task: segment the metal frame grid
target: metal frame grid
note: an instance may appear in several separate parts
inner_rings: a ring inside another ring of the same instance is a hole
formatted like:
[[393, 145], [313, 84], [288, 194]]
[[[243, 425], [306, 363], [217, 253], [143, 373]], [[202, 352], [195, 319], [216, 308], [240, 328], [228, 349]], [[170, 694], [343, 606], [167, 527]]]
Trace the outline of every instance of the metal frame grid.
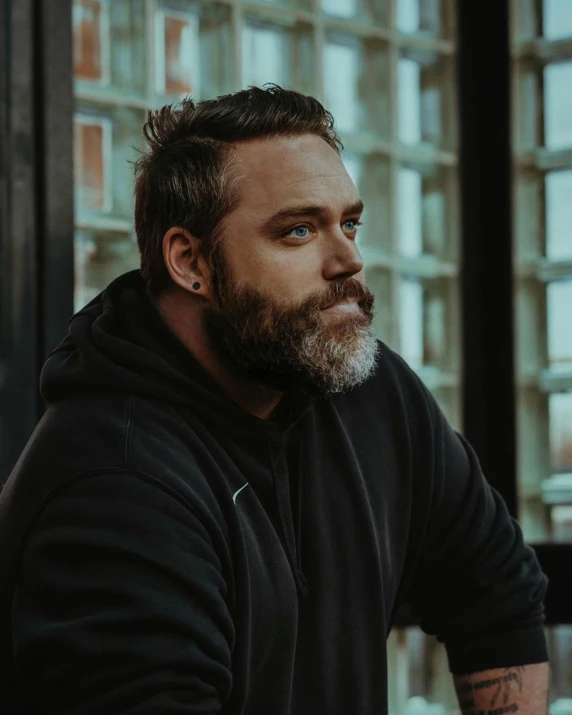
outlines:
[[547, 118], [545, 110], [545, 71], [555, 63], [572, 61], [572, 30], [569, 38], [552, 40], [543, 37], [543, 8], [541, 0], [512, 0], [512, 36], [511, 40], [513, 76], [513, 157], [515, 226], [514, 245], [515, 313], [516, 323], [516, 354], [518, 479], [519, 517], [528, 541], [539, 542], [561, 538], [552, 516], [554, 506], [572, 509], [572, 474], [553, 474], [550, 450], [550, 397], [572, 391], [572, 369], [562, 370], [551, 369], [549, 358], [548, 304], [550, 287], [561, 281], [572, 281], [572, 231], [570, 235], [569, 259], [551, 260], [547, 251], [547, 178], [562, 170], [572, 170], [572, 146], [554, 149], [547, 146]]

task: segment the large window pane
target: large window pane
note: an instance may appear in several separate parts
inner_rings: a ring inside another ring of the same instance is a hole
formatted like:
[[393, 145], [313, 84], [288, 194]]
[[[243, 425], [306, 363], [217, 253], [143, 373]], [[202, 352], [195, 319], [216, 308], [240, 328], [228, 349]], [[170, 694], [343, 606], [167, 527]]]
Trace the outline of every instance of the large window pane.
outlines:
[[571, 318], [572, 306], [572, 280], [552, 283], [548, 285], [547, 292], [548, 334], [548, 353], [550, 366], [554, 370], [561, 370], [572, 371], [572, 322]]
[[433, 53], [403, 50], [398, 63], [398, 137], [403, 144], [412, 145], [425, 143], [444, 148], [450, 147], [454, 141], [450, 118], [451, 108], [450, 83], [449, 79], [450, 69], [446, 60]]
[[321, 0], [321, 6], [322, 12], [331, 17], [339, 19], [365, 21], [371, 21], [378, 25], [387, 25], [388, 19], [389, 0]]
[[282, 28], [249, 24], [244, 28], [242, 44], [243, 52], [243, 74], [242, 83], [244, 87], [253, 86], [261, 86], [268, 82], [272, 82], [282, 85], [288, 85], [290, 80], [289, 73], [290, 57], [286, 33]]
[[572, 14], [570, 0], [543, 0], [543, 34], [546, 39], [555, 40], [572, 36]]
[[157, 13], [156, 18], [156, 89], [158, 94], [174, 96], [182, 96], [190, 94], [196, 97], [200, 95], [199, 82], [200, 82], [199, 45], [198, 31], [199, 21], [198, 16], [190, 13], [186, 14], [164, 10]]
[[103, 7], [102, 0], [79, 0], [73, 4], [74, 62], [74, 76], [90, 81], [99, 82], [107, 81], [107, 74], [109, 62], [106, 52], [108, 48], [109, 35], [107, 6]]
[[420, 33], [438, 36], [445, 33], [445, 3], [441, 0], [396, 0], [396, 22], [398, 30], [403, 33], [412, 34]]
[[328, 37], [324, 50], [324, 86], [325, 104], [328, 110], [333, 113], [338, 131], [344, 133], [355, 134], [361, 131], [387, 137], [389, 132], [389, 60], [387, 46], [374, 40], [366, 42], [350, 35], [333, 34]]
[[375, 309], [373, 325], [377, 337], [386, 343], [395, 345], [396, 333], [393, 308], [392, 285], [392, 276], [389, 270], [375, 266], [373, 263], [365, 264], [365, 277], [369, 288], [373, 293], [375, 297]]
[[334, 17], [351, 19], [359, 13], [359, 0], [321, 0], [321, 5], [323, 12]]
[[567, 171], [551, 172], [545, 177], [546, 205], [546, 257], [551, 260], [572, 260], [572, 169]]
[[255, 86], [262, 86], [267, 83], [276, 83], [287, 88], [296, 87], [300, 91], [311, 93], [314, 83], [314, 51], [310, 27], [302, 23], [297, 23], [290, 27], [272, 24], [255, 19], [248, 19], [242, 34], [242, 53], [243, 57], [242, 74], [242, 87]]
[[420, 368], [424, 362], [424, 320], [423, 285], [418, 281], [409, 279], [403, 279], [400, 284], [400, 353], [404, 360], [413, 368]]
[[399, 167], [397, 193], [398, 229], [398, 250], [401, 255], [410, 257], [430, 255], [445, 261], [454, 259], [456, 255], [456, 240], [454, 199], [451, 195], [453, 182], [447, 169], [433, 165], [423, 165], [405, 164]]
[[112, 207], [111, 162], [112, 145], [111, 128], [111, 122], [109, 118], [78, 114], [75, 118], [74, 125], [74, 160], [76, 211], [109, 212]]
[[562, 62], [548, 65], [544, 71], [545, 103], [545, 143], [548, 149], [560, 149], [572, 146], [572, 62]]
[[133, 233], [126, 234], [103, 230], [77, 230], [74, 239], [75, 267], [75, 291], [74, 300], [75, 310], [79, 310], [95, 296], [116, 277], [122, 273], [136, 269], [139, 265], [139, 255]]
[[400, 283], [399, 301], [400, 305], [400, 352], [406, 361], [414, 368], [425, 366], [448, 372], [453, 371], [456, 366], [456, 360], [452, 350], [447, 346], [456, 345], [456, 337], [451, 313], [453, 297], [451, 285], [446, 280], [436, 279], [419, 279], [405, 276]]
[[423, 254], [424, 250], [423, 243], [422, 198], [422, 177], [421, 173], [410, 168], [401, 167], [398, 174], [398, 206], [399, 228], [399, 248], [402, 255], [413, 257]]
[[550, 396], [549, 404], [550, 424], [550, 443], [551, 465], [554, 472], [563, 472], [572, 473], [572, 392], [567, 393], [555, 394]]

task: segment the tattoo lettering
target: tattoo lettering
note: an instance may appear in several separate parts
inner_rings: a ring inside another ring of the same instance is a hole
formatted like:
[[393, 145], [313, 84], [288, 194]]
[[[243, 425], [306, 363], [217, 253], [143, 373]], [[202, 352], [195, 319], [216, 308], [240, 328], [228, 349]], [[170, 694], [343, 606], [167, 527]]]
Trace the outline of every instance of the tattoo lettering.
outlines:
[[[522, 692], [523, 686], [523, 674], [526, 666], [519, 666], [510, 668], [505, 668], [500, 676], [471, 682], [470, 680], [457, 681], [456, 689], [461, 709], [465, 715], [511, 715], [518, 712], [519, 708], [518, 703], [510, 702], [513, 698], [511, 691], [514, 692], [515, 685], [518, 692]], [[475, 704], [480, 692], [492, 691], [490, 698], [488, 709], [484, 710], [480, 709]]]
[[510, 696], [510, 688], [512, 683], [516, 683], [518, 687], [518, 691], [521, 692], [523, 687], [522, 676], [524, 670], [524, 666], [520, 666], [515, 668], [506, 668], [501, 678], [496, 678], [499, 682], [490, 703], [491, 708], [495, 706], [497, 702], [500, 702], [500, 696], [502, 692], [502, 704], [506, 706]]

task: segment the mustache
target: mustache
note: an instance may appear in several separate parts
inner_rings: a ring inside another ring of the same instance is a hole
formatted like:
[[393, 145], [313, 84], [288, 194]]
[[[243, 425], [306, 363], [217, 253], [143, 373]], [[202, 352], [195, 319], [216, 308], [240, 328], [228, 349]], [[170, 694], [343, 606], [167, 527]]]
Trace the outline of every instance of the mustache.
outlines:
[[370, 308], [373, 301], [373, 296], [370, 290], [358, 280], [354, 278], [349, 278], [331, 284], [331, 285], [325, 293], [321, 292], [313, 294], [307, 298], [299, 308], [303, 312], [313, 312], [317, 310], [322, 310], [339, 301], [347, 299], [355, 299], [361, 308]]

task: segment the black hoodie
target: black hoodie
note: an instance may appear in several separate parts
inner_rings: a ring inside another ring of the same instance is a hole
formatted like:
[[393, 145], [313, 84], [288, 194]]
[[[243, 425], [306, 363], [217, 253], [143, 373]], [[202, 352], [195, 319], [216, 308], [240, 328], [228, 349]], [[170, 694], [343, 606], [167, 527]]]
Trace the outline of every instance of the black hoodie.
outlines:
[[212, 715], [383, 715], [387, 710], [386, 639], [396, 607], [407, 601], [425, 629], [445, 642], [453, 673], [546, 661], [542, 604], [547, 582], [499, 495], [487, 485], [470, 445], [449, 427], [430, 393], [397, 355], [380, 343], [376, 373], [357, 389], [324, 401], [285, 397], [270, 420], [260, 420], [234, 405], [166, 327], [145, 295], [138, 271], [119, 278], [70, 321], [69, 335], [47, 360], [40, 385], [49, 406], [2, 492], [0, 503], [0, 711], [9, 715]]

